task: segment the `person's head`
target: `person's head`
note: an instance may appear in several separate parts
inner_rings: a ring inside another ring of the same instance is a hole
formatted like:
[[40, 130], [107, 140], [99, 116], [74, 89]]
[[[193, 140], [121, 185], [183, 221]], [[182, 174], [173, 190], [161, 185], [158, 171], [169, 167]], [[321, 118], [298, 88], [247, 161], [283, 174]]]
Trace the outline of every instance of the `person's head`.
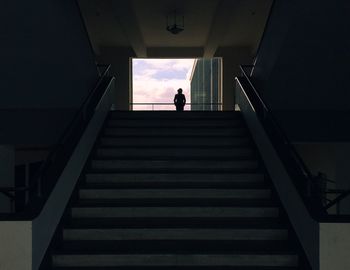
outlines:
[[181, 89], [183, 88], [180, 88], [176, 91], [180, 94], [181, 94], [183, 90]]

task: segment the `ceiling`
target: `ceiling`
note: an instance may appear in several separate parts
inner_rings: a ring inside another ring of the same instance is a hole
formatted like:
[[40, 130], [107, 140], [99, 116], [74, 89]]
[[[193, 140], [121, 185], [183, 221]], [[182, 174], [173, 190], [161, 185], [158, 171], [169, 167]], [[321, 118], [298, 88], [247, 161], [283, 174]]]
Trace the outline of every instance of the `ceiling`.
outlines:
[[[81, 11], [92, 43], [96, 54], [100, 54], [100, 49], [104, 47], [131, 47], [135, 53], [137, 57], [151, 57], [153, 52], [158, 52], [158, 56], [165, 57], [177, 51], [179, 56], [186, 50], [199, 52], [205, 57], [213, 57], [216, 51], [221, 47], [248, 48], [253, 55], [256, 50], [264, 29], [271, 5], [273, 0], [162, 0], [79, 0]], [[174, 10], [179, 14], [184, 16], [185, 30], [177, 35], [172, 34], [166, 30], [166, 16]]]

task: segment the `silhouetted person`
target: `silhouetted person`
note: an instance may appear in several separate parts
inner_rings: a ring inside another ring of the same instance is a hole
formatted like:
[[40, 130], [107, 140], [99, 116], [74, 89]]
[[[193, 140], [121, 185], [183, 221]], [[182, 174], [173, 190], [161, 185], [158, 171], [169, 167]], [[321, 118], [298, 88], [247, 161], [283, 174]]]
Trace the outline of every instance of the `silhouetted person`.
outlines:
[[182, 90], [183, 91], [180, 87], [177, 91], [178, 91], [178, 95], [177, 93], [174, 98], [174, 103], [176, 107], [176, 111], [183, 111], [184, 109], [184, 107], [186, 103], [186, 99], [184, 94], [182, 94]]

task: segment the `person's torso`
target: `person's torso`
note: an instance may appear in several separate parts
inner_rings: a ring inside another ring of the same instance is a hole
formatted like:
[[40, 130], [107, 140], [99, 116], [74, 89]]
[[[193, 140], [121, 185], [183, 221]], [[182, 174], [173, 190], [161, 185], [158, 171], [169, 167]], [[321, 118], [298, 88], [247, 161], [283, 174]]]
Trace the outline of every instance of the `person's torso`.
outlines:
[[183, 94], [176, 94], [176, 99], [177, 103], [181, 103], [180, 104], [184, 103], [185, 97]]

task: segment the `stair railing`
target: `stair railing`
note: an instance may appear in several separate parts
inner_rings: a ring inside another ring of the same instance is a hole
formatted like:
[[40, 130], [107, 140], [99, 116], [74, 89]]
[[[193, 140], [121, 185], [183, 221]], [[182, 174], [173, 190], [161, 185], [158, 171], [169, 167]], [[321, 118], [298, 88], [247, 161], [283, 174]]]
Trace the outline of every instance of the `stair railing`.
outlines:
[[92, 91], [87, 96], [73, 118], [49, 153], [47, 157], [38, 170], [32, 183], [28, 186], [16, 187], [0, 187], [0, 192], [11, 199], [13, 208], [13, 203], [16, 197], [16, 193], [22, 192], [26, 192], [26, 203], [24, 209], [17, 209], [11, 213], [1, 213], [0, 218], [5, 219], [10, 218], [31, 219], [39, 214], [54, 187], [55, 186], [60, 175], [68, 161], [74, 149], [85, 129], [94, 112], [96, 106], [105, 92], [109, 83], [113, 79], [109, 75], [110, 65], [103, 66], [104, 70]]
[[335, 199], [331, 200], [328, 200], [327, 198], [327, 203], [324, 207], [326, 210], [334, 206], [335, 204], [336, 208], [336, 212], [338, 216], [339, 215], [341, 214], [340, 208], [340, 204], [344, 199], [349, 197], [350, 195], [350, 190], [340, 189], [330, 189], [325, 192], [328, 194], [338, 194], [338, 195]]
[[266, 103], [264, 101], [251, 80], [249, 69], [250, 70], [255, 66], [249, 65], [240, 66], [242, 77], [237, 78], [242, 86], [242, 90], [249, 99], [253, 106], [257, 116], [262, 124], [281, 160], [303, 200], [305, 205], [308, 209], [311, 216], [316, 219], [319, 219], [328, 215], [322, 201], [322, 196], [319, 196], [317, 179], [313, 176], [281, 127]]

